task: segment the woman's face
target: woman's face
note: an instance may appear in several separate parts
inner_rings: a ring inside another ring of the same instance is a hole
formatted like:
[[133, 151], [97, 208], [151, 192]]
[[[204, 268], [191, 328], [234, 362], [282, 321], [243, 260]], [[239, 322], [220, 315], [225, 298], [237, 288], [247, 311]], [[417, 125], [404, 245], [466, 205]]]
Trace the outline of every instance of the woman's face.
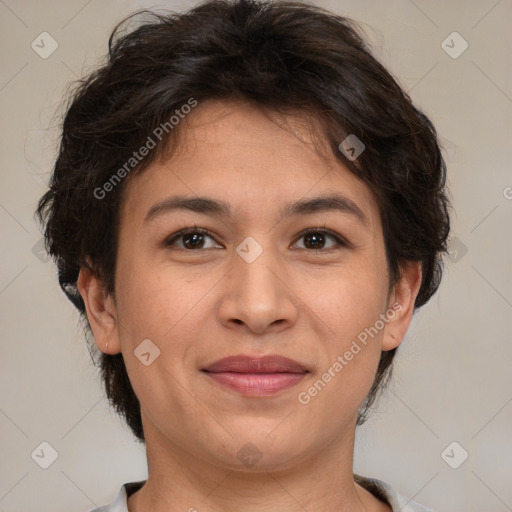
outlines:
[[[108, 304], [112, 322], [106, 322], [109, 338], [109, 353], [122, 351], [131, 383], [140, 401], [146, 443], [185, 452], [204, 461], [232, 469], [263, 470], [289, 467], [337, 443], [351, 441], [358, 410], [373, 382], [381, 351], [398, 346], [404, 328], [395, 290], [389, 290], [384, 242], [378, 206], [369, 188], [336, 160], [318, 156], [304, 123], [291, 117], [285, 130], [255, 108], [241, 103], [201, 103], [181, 125], [180, 150], [165, 163], [155, 163], [128, 183], [122, 205], [116, 271], [115, 303]], [[219, 359], [238, 355], [253, 357], [276, 355], [295, 360], [302, 369], [278, 375], [278, 367], [266, 366], [267, 374], [210, 373], [203, 371]], [[192, 232], [181, 236], [175, 234], [187, 227]], [[96, 325], [95, 340], [104, 339]], [[182, 207], [170, 203], [179, 196]]]

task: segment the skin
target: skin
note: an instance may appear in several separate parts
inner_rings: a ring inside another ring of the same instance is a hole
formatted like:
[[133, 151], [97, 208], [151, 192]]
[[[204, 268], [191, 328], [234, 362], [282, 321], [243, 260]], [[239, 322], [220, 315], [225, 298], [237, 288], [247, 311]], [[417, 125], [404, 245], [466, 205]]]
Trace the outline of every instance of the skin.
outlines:
[[[409, 325], [421, 279], [420, 264], [405, 264], [400, 281], [390, 288], [379, 209], [371, 190], [332, 155], [323, 157], [311, 140], [307, 123], [299, 116], [272, 117], [246, 103], [206, 102], [198, 106], [181, 124], [179, 151], [129, 179], [121, 208], [114, 297], [106, 294], [95, 275], [83, 267], [78, 283], [98, 348], [111, 354], [122, 352], [133, 388], [140, 399], [148, 462], [148, 482], [128, 500], [129, 512], [178, 510], [207, 512], [390, 511], [389, 507], [353, 481], [353, 452], [357, 413], [373, 382], [381, 351], [399, 346]], [[302, 363], [310, 372], [299, 384], [269, 397], [245, 397], [213, 381], [199, 370], [221, 358], [235, 354], [257, 355], [280, 354]], [[402, 307], [377, 335], [305, 406], [296, 399], [300, 391], [307, 391], [348, 348], [360, 332], [371, 326], [397, 302]], [[146, 212], [157, 202], [176, 194], [192, 197], [205, 196], [229, 203], [231, 217], [181, 210], [168, 211], [144, 223]], [[364, 223], [353, 213], [334, 210], [282, 217], [283, 204], [335, 193], [341, 194], [355, 203], [364, 215]], [[185, 236], [166, 246], [164, 241], [181, 229], [196, 226], [210, 231], [198, 249], [189, 249], [191, 240]], [[264, 250], [254, 262], [248, 263], [235, 252], [238, 245], [250, 235]], [[151, 339], [161, 354], [147, 367], [133, 353], [144, 339]], [[349, 242], [339, 247], [329, 234], [317, 244], [299, 233], [308, 228], [326, 228]], [[252, 443], [263, 456], [250, 468], [236, 454], [246, 443]]]

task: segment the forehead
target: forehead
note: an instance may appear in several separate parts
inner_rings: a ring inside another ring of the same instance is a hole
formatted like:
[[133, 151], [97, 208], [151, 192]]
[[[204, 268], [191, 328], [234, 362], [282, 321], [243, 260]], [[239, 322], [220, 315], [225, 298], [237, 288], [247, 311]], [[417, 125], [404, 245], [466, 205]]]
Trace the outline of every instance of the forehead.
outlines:
[[300, 114], [279, 115], [265, 111], [247, 103], [210, 101], [200, 105], [179, 124], [174, 147], [167, 158], [156, 161], [141, 173], [131, 177], [124, 195], [122, 216], [144, 218], [154, 203], [171, 195], [212, 197], [229, 204], [229, 210], [239, 218], [257, 213], [261, 222], [266, 214], [283, 214], [283, 203], [290, 204], [301, 199], [340, 194], [356, 204], [373, 224], [380, 218], [374, 194], [366, 184], [352, 173], [321, 144], [319, 123]]

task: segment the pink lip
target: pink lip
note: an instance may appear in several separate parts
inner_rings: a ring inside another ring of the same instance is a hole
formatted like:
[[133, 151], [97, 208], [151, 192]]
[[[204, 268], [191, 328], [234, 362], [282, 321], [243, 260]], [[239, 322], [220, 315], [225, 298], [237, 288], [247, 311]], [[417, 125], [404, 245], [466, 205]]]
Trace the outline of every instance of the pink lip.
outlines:
[[247, 396], [268, 396], [295, 385], [309, 373], [307, 369], [294, 360], [280, 356], [267, 356], [259, 357], [242, 355], [224, 358], [217, 361], [203, 370], [210, 378], [221, 384]]
[[306, 373], [307, 369], [296, 361], [285, 357], [276, 355], [258, 356], [237, 355], [220, 359], [203, 369], [206, 371], [216, 373], [225, 372], [248, 373]]

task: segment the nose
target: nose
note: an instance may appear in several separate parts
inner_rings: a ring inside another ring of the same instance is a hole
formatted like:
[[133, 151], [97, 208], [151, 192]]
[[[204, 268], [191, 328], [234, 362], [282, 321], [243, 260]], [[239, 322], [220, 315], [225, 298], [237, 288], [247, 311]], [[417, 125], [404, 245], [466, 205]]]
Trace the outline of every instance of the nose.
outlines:
[[235, 253], [232, 270], [226, 277], [221, 302], [218, 312], [220, 321], [227, 328], [248, 331], [255, 334], [263, 334], [267, 332], [280, 332], [290, 327], [296, 323], [299, 315], [298, 300], [290, 286], [290, 279], [283, 264], [279, 262], [277, 258], [273, 258], [266, 249], [252, 264], [247, 262]]

